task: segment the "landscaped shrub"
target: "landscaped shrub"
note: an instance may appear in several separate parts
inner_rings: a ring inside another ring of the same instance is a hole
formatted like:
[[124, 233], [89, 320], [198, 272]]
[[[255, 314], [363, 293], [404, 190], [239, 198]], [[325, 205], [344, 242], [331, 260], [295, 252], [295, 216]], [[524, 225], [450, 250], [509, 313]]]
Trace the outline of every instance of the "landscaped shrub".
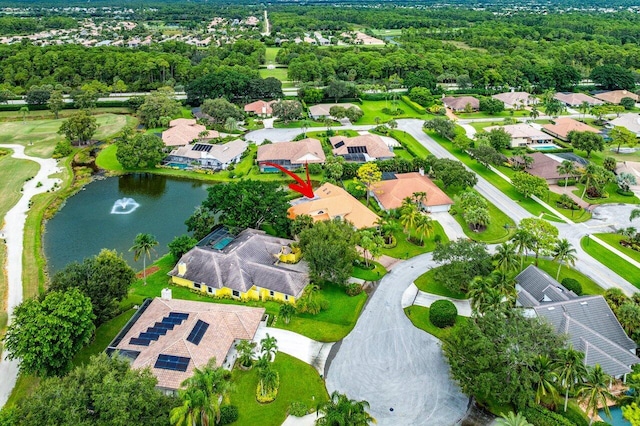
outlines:
[[309, 413], [309, 408], [303, 402], [295, 401], [290, 404], [288, 411], [289, 415], [291, 415], [297, 417], [302, 417]]
[[556, 203], [558, 207], [571, 210], [578, 210], [581, 208], [580, 207], [571, 197], [566, 194], [562, 194]]
[[238, 408], [233, 405], [228, 405], [220, 407], [220, 420], [218, 425], [225, 425], [230, 424], [234, 422], [238, 419], [239, 415]]
[[400, 108], [390, 109], [392, 108], [382, 108], [381, 112], [388, 115], [395, 116], [399, 116], [404, 114], [406, 112]]
[[575, 426], [573, 422], [563, 417], [540, 406], [533, 407], [529, 407], [522, 411], [523, 414], [529, 422], [535, 426]]
[[603, 194], [601, 190], [593, 186], [589, 187], [586, 191], [586, 195], [587, 197], [592, 199], [601, 198], [603, 197]]
[[404, 95], [403, 94], [402, 99], [411, 109], [420, 114], [426, 114], [427, 110], [416, 102], [412, 101], [408, 96]]
[[73, 150], [71, 144], [68, 140], [65, 139], [60, 141], [56, 144], [52, 157], [56, 159], [68, 156]]
[[582, 295], [582, 288], [581, 284], [577, 280], [570, 278], [564, 278], [561, 283], [564, 287], [571, 291], [572, 291], [577, 295]]
[[259, 403], [269, 403], [275, 400], [277, 396], [278, 392], [279, 384], [279, 373], [275, 373], [277, 375], [274, 388], [270, 389], [265, 389], [263, 393], [262, 381], [259, 381], [256, 390], [256, 398]]
[[429, 318], [432, 324], [439, 328], [444, 328], [449, 327], [454, 325], [456, 320], [457, 314], [457, 310], [455, 306], [451, 301], [447, 300], [438, 300], [431, 305], [429, 309]]
[[349, 182], [345, 183], [345, 188], [347, 192], [351, 195], [356, 198], [361, 198], [365, 196], [366, 194], [366, 188], [362, 183], [358, 182]]
[[615, 191], [619, 194], [623, 196], [628, 196], [630, 197], [635, 195], [634, 192], [630, 191], [625, 191], [619, 188]]
[[362, 285], [357, 283], [351, 283], [347, 285], [346, 290], [346, 294], [350, 296], [355, 296], [359, 294], [363, 291]]
[[566, 413], [563, 409], [563, 405], [559, 405], [556, 413], [569, 420], [576, 426], [588, 426], [589, 424], [586, 419], [585, 415], [577, 406], [573, 405], [568, 405]]

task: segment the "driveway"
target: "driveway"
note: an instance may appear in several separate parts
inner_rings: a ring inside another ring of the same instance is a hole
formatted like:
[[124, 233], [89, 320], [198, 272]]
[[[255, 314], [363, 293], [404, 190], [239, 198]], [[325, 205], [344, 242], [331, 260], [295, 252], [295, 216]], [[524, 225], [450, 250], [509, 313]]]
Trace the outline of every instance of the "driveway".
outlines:
[[370, 412], [377, 420], [378, 425], [406, 426], [415, 425], [453, 425], [466, 414], [468, 399], [450, 378], [448, 365], [442, 353], [439, 339], [413, 326], [402, 310], [401, 299], [405, 291], [417, 277], [435, 265], [430, 254], [425, 254], [400, 263], [382, 279], [353, 330], [342, 342], [336, 355], [328, 367], [327, 386], [330, 393], [336, 390], [345, 393], [352, 399], [369, 401]]
[[276, 338], [277, 342], [278, 350], [301, 360], [313, 366], [318, 371], [320, 375], [324, 374], [325, 364], [330, 351], [334, 343], [324, 343], [313, 340], [297, 333], [286, 330], [270, 327], [259, 327], [254, 340], [258, 342], [262, 339], [266, 337], [266, 334]]

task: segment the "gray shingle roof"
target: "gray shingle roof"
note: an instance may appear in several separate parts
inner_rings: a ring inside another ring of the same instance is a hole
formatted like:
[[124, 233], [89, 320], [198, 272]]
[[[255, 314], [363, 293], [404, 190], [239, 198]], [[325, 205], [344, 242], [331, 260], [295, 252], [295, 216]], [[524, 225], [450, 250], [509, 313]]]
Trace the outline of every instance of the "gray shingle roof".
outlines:
[[592, 366], [599, 364], [607, 374], [616, 377], [629, 373], [633, 364], [640, 363], [640, 359], [635, 355], [636, 343], [628, 337], [604, 298], [600, 295], [579, 297], [565, 288], [545, 272], [531, 265], [516, 277], [518, 292], [518, 305], [534, 309], [537, 316], [550, 323], [559, 334], [566, 334], [569, 341], [575, 349], [585, 353], [585, 364]]
[[[197, 246], [182, 256], [177, 265], [169, 272], [169, 276], [176, 276], [217, 289], [225, 287], [242, 292], [247, 292], [253, 285], [292, 296], [297, 298], [309, 282], [308, 267], [304, 261], [294, 264], [289, 264], [278, 262], [278, 255], [283, 246], [287, 246], [294, 241], [266, 235], [263, 231], [245, 229], [234, 240], [221, 250]], [[178, 265], [182, 263], [186, 264], [186, 273], [181, 276], [178, 272]]]
[[564, 287], [554, 279], [550, 275], [534, 266], [530, 265], [515, 278], [516, 281], [519, 286], [518, 299], [518, 303], [524, 307], [533, 307], [545, 302], [554, 302], [573, 299], [579, 296]]

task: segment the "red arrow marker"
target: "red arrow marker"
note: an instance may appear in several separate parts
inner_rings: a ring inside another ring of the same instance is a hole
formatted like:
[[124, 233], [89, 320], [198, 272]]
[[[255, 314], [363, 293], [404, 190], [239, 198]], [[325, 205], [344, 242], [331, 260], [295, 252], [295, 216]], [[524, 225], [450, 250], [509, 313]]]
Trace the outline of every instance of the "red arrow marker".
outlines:
[[296, 180], [299, 183], [290, 183], [289, 188], [294, 191], [298, 192], [304, 196], [308, 198], [314, 198], [314, 194], [309, 174], [308, 165], [309, 164], [305, 163], [306, 175], [306, 182], [301, 178], [292, 172], [279, 165], [265, 161], [264, 165], [274, 167], [285, 173]]

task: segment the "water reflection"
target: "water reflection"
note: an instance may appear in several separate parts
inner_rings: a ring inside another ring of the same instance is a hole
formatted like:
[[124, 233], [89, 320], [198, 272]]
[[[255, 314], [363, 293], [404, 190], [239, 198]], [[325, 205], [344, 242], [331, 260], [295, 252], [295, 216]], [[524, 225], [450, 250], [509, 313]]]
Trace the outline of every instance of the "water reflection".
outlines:
[[[131, 196], [140, 195], [144, 195], [152, 197], [160, 197], [166, 192], [167, 178], [164, 176], [156, 175], [149, 173], [135, 173], [118, 177], [118, 188], [121, 194]], [[199, 185], [202, 183], [195, 182]]]

